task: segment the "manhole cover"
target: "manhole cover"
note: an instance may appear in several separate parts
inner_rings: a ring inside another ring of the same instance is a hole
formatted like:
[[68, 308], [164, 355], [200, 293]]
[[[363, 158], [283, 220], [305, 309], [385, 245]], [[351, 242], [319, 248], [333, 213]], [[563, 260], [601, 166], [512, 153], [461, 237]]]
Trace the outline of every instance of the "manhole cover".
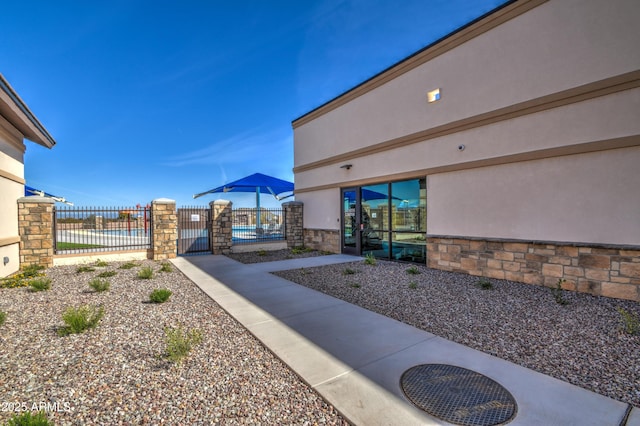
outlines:
[[405, 372], [401, 378], [401, 385], [404, 392], [411, 402], [423, 410], [438, 418], [454, 424], [469, 426], [491, 426], [506, 423], [514, 418], [517, 410], [517, 405], [514, 399], [506, 389], [493, 380], [479, 373], [456, 366], [440, 364], [425, 364], [413, 367]]

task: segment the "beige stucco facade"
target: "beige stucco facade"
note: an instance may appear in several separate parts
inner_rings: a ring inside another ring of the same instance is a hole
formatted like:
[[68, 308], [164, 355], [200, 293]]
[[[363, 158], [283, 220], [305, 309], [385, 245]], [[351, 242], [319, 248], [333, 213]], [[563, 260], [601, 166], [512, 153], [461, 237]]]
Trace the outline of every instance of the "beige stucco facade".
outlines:
[[[340, 230], [340, 187], [422, 177], [427, 177], [427, 237], [497, 240], [640, 248], [640, 85], [640, 3], [634, 0], [521, 0], [508, 5], [401, 62], [293, 122], [296, 199], [305, 203], [305, 229]], [[440, 88], [441, 100], [427, 103], [427, 92]], [[351, 169], [339, 167], [351, 163]]]
[[27, 139], [44, 146], [50, 148], [56, 143], [0, 73], [0, 277], [6, 276], [17, 271], [20, 267], [19, 258], [19, 250], [20, 238], [18, 228], [18, 199], [24, 196], [24, 154], [27, 148], [23, 140]]

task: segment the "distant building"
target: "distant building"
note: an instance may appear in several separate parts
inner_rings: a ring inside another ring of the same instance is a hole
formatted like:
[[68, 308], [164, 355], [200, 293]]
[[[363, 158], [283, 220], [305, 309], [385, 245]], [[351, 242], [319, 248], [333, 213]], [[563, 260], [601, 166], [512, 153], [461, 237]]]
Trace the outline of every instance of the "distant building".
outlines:
[[560, 282], [564, 288], [640, 301], [640, 29], [640, 3], [636, 0], [517, 0], [508, 3], [398, 63], [325, 104], [293, 121], [296, 200], [303, 201], [306, 245], [341, 252], [424, 263], [430, 267], [488, 277], [552, 286]]
[[4, 77], [0, 73], [0, 278], [19, 270], [19, 246], [20, 238], [18, 234], [18, 209], [17, 200], [25, 195], [24, 164], [24, 155], [26, 148], [24, 140], [26, 139], [48, 148], [52, 148], [56, 142], [16, 93]]

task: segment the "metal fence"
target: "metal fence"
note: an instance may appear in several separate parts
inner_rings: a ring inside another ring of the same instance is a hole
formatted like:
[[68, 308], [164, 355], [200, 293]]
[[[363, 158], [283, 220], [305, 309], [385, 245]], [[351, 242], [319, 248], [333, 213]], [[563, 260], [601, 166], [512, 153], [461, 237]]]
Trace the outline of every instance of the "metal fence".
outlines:
[[205, 206], [194, 206], [190, 207], [182, 207], [177, 209], [178, 225], [178, 241], [177, 246], [178, 254], [181, 255], [207, 252], [211, 252], [210, 230], [211, 212], [210, 208]]
[[243, 244], [267, 241], [285, 240], [285, 218], [283, 209], [279, 208], [260, 208], [259, 210], [255, 208], [238, 208], [232, 210], [232, 244]]
[[149, 204], [148, 206], [99, 208], [81, 207], [54, 207], [54, 254], [68, 254], [92, 252], [148, 249], [152, 248], [151, 210]]

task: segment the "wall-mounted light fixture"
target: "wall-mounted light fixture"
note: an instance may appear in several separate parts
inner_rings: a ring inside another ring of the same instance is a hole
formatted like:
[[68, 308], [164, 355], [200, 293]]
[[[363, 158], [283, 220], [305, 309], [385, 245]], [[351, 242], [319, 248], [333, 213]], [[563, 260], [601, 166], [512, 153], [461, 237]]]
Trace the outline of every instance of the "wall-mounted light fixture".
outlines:
[[441, 99], [440, 91], [440, 88], [438, 88], [427, 93], [427, 99], [429, 103], [435, 102]]
[[352, 164], [345, 164], [339, 167], [347, 170], [348, 170], [352, 168]]

